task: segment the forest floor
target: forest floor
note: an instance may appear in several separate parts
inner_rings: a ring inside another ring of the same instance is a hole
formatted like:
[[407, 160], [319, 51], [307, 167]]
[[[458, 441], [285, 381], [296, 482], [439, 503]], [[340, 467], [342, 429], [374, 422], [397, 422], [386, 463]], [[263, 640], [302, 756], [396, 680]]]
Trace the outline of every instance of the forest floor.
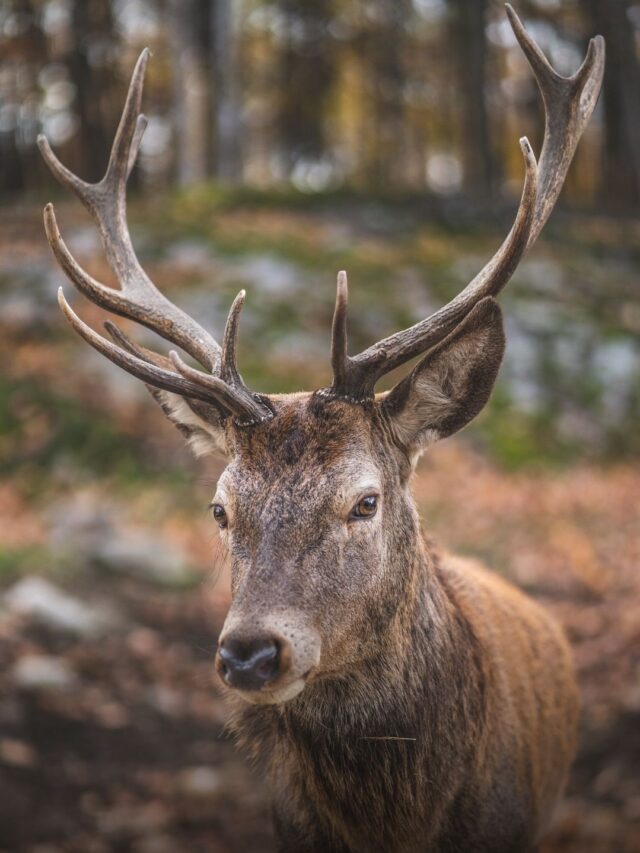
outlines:
[[[225, 705], [211, 669], [216, 640], [229, 600], [228, 573], [207, 508], [219, 468], [190, 460], [176, 432], [147, 401], [144, 390], [77, 344], [58, 317], [54, 295], [62, 277], [51, 264], [33, 210], [18, 217], [0, 217], [0, 354], [4, 362], [0, 400], [0, 850], [4, 853], [89, 853], [93, 851], [269, 853], [273, 848], [265, 787], [225, 734]], [[640, 847], [640, 467], [632, 436], [618, 442], [602, 429], [608, 404], [624, 424], [636, 404], [630, 397], [626, 411], [599, 391], [592, 411], [579, 394], [561, 424], [546, 417], [571, 377], [563, 375], [545, 402], [545, 417], [531, 417], [530, 398], [521, 412], [505, 391], [477, 427], [431, 451], [421, 463], [413, 487], [426, 531], [452, 550], [482, 559], [548, 606], [565, 626], [574, 651], [582, 695], [581, 744], [566, 793], [543, 853], [635, 853]], [[331, 296], [300, 301], [298, 272], [309, 273], [314, 290], [324, 278], [314, 267], [313, 249], [336, 267], [356, 268], [366, 290], [357, 338], [376, 332], [382, 320], [365, 308], [368, 297], [381, 295], [388, 324], [402, 320], [404, 310], [378, 289], [383, 271], [404, 257], [401, 282], [412, 302], [438, 300], [439, 292], [425, 294], [406, 257], [416, 250], [404, 237], [359, 235], [371, 247], [366, 262], [349, 248], [352, 235], [337, 217], [254, 207], [251, 213], [235, 211], [225, 227], [251, 251], [225, 243], [221, 224], [212, 235], [165, 234], [159, 224], [145, 245], [157, 282], [219, 329], [222, 306], [203, 299], [202, 285], [212, 264], [220, 275], [223, 303], [246, 279], [257, 279], [250, 300], [267, 305], [266, 316], [248, 311], [242, 354], [252, 378], [275, 384], [322, 381]], [[619, 244], [595, 250], [603, 270], [619, 264], [627, 308], [613, 316], [609, 303], [600, 308], [609, 342], [607, 365], [635, 364], [629, 337], [640, 314], [629, 290], [635, 259], [624, 240]], [[105, 273], [92, 237], [70, 208], [60, 217], [74, 225], [71, 242], [96, 275]], [[449, 236], [443, 233], [428, 246], [428, 257], [452, 279]], [[171, 213], [176, 230], [210, 215], [184, 204]], [[473, 236], [456, 268], [461, 276], [487, 243]], [[248, 351], [247, 341], [265, 340], [268, 371]], [[307, 347], [305, 376], [291, 357], [299, 344]], [[553, 246], [541, 254], [552, 279], [556, 260]], [[97, 323], [100, 313], [82, 305], [83, 316]], [[510, 433], [500, 419], [518, 423]], [[565, 366], [576, 353], [564, 351]]]

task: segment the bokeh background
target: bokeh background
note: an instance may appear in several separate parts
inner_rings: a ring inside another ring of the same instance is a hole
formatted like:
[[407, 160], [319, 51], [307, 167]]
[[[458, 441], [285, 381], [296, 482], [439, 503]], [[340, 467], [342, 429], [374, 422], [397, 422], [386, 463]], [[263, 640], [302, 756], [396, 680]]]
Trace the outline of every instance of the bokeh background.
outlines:
[[[65, 239], [94, 276], [113, 283], [92, 224], [77, 202], [64, 197], [39, 158], [34, 140], [43, 130], [62, 159], [84, 178], [98, 179], [104, 167], [133, 64], [143, 45], [153, 49], [144, 100], [149, 125], [131, 183], [130, 226], [143, 263], [161, 289], [219, 335], [231, 300], [241, 286], [249, 290], [240, 343], [241, 369], [249, 384], [267, 392], [317, 387], [328, 381], [328, 341], [337, 269], [348, 269], [351, 287], [351, 337], [354, 350], [421, 318], [461, 289], [499, 245], [515, 212], [523, 171], [517, 139], [525, 132], [539, 150], [543, 116], [532, 77], [508, 26], [501, 3], [483, 0], [1, 0], [0, 10], [0, 851], [269, 852], [272, 848], [265, 789], [224, 732], [225, 708], [211, 671], [216, 639], [228, 602], [228, 574], [207, 509], [219, 468], [191, 458], [142, 386], [77, 340], [57, 310], [54, 293], [63, 280], [45, 241], [40, 214], [45, 201], [55, 199]], [[549, 606], [563, 622], [573, 644], [583, 697], [581, 742], [567, 794], [543, 851], [634, 853], [640, 849], [640, 243], [640, 69], [638, 64], [640, 5], [627, 0], [518, 0], [517, 10], [560, 72], [577, 68], [590, 34], [603, 33], [609, 53], [603, 95], [577, 153], [558, 210], [502, 297], [509, 337], [506, 358], [491, 404], [468, 430], [435, 448], [421, 464], [414, 488], [426, 529], [448, 547], [483, 559]], [[77, 298], [76, 309], [99, 328], [103, 312]]]

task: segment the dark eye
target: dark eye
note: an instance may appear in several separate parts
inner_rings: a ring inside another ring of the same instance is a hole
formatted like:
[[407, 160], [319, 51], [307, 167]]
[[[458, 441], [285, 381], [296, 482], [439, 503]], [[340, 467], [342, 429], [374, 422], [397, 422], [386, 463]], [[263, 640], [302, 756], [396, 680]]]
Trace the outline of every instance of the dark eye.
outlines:
[[213, 516], [221, 528], [226, 528], [228, 524], [227, 514], [224, 508], [221, 504], [215, 503], [211, 506]]
[[369, 495], [361, 499], [352, 510], [350, 514], [350, 519], [361, 519], [370, 518], [374, 516], [377, 510], [378, 497], [374, 495]]

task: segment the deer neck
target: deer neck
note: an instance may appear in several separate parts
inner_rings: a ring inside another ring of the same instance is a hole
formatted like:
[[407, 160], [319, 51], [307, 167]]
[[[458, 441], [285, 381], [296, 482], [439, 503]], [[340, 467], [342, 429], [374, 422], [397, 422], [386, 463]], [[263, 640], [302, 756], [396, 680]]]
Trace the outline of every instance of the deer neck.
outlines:
[[[462, 787], [472, 761], [469, 745], [482, 736], [481, 692], [466, 627], [440, 576], [436, 553], [420, 541], [404, 570], [403, 597], [384, 630], [374, 630], [376, 642], [360, 662], [344, 672], [315, 679], [297, 698], [281, 706], [245, 706], [231, 723], [241, 745], [265, 768], [282, 802], [295, 802], [302, 815], [309, 807], [325, 826], [335, 826], [342, 838], [362, 845], [364, 829], [354, 815], [368, 814], [367, 850], [413, 849], [418, 825], [428, 808], [433, 834], [438, 832], [452, 798]], [[408, 816], [401, 826], [389, 819], [384, 803], [406, 803]], [[424, 782], [424, 791], [420, 792], [418, 781]], [[428, 780], [422, 777], [428, 766]]]

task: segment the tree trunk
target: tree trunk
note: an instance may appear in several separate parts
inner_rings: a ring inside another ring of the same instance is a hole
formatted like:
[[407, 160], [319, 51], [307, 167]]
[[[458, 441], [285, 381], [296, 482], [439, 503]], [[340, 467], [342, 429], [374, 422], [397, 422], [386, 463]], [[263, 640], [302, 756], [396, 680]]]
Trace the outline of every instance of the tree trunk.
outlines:
[[455, 59], [461, 104], [462, 154], [465, 190], [473, 194], [491, 195], [496, 186], [496, 173], [490, 135], [486, 94], [487, 81], [486, 64], [486, 22], [487, 0], [449, 0], [452, 19], [452, 42], [455, 52]]
[[233, 16], [232, 0], [211, 0], [212, 38], [212, 57], [211, 64], [213, 76], [214, 154], [214, 175], [220, 180], [227, 182], [237, 182], [241, 178], [242, 166], [241, 124], [240, 108], [237, 93], [239, 68], [236, 60], [237, 42]]
[[604, 161], [600, 191], [601, 198], [616, 206], [633, 207], [640, 201], [640, 69], [635, 48], [635, 31], [629, 13], [631, 4], [625, 0], [582, 0], [592, 31], [601, 33], [605, 38], [607, 45], [607, 57], [603, 88], [605, 123]]
[[6, 15], [10, 19], [10, 12], [30, 23], [16, 39], [5, 38], [3, 46], [3, 78], [0, 82], [0, 102], [3, 108], [3, 120], [0, 126], [0, 192], [16, 193], [29, 187], [30, 180], [38, 176], [39, 163], [35, 155], [34, 147], [26, 147], [19, 108], [21, 92], [28, 78], [31, 86], [35, 87], [36, 72], [45, 49], [43, 34], [36, 21], [32, 0], [13, 0], [7, 4]]
[[211, 3], [207, 0], [170, 0], [171, 34], [174, 65], [174, 112], [176, 143], [176, 168], [178, 184], [185, 186], [205, 180], [210, 173], [212, 140], [211, 99], [209, 60], [212, 29], [211, 22]]
[[334, 68], [331, 53], [331, 40], [327, 28], [331, 18], [331, 0], [308, 0], [303, 4], [296, 0], [280, 0], [278, 5], [285, 21], [286, 33], [279, 60], [280, 87], [277, 119], [280, 145], [285, 167], [289, 170], [302, 160], [319, 160], [325, 153], [325, 130], [326, 110], [333, 80]]
[[75, 2], [72, 9], [71, 27], [73, 39], [71, 49], [67, 55], [66, 62], [72, 80], [76, 88], [76, 103], [79, 119], [79, 137], [77, 149], [81, 162], [77, 170], [86, 180], [95, 181], [101, 178], [108, 160], [113, 131], [111, 109], [115, 79], [111, 64], [92, 64], [89, 59], [92, 47], [97, 44], [102, 47], [115, 41], [114, 27], [110, 4]]
[[361, 142], [362, 158], [362, 173], [366, 181], [376, 188], [384, 190], [402, 183], [405, 176], [406, 133], [404, 91], [406, 80], [406, 71], [404, 58], [407, 35], [406, 24], [412, 13], [410, 0], [381, 0], [376, 5], [376, 15], [368, 20], [359, 38], [364, 74], [364, 82], [368, 116], [363, 129]]

